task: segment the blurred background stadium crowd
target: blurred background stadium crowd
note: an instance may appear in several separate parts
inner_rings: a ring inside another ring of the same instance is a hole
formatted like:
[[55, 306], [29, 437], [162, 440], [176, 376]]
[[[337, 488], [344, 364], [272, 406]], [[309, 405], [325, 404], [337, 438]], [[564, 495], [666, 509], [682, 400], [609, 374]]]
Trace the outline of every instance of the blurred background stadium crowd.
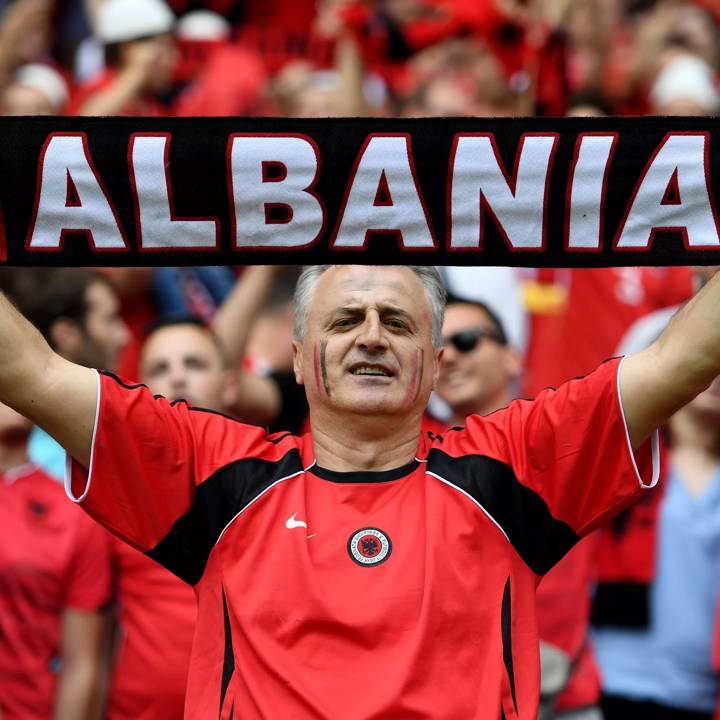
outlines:
[[[0, 0], [0, 112], [6, 115], [222, 115], [419, 117], [423, 116], [716, 115], [720, 106], [720, 0], [168, 0]], [[720, 626], [720, 382], [674, 416], [665, 430], [662, 488], [578, 545], [540, 584], [538, 594], [543, 686], [541, 717], [578, 720], [719, 718]], [[145, 557], [111, 537], [65, 499], [61, 484], [64, 456], [51, 439], [7, 408], [1, 408], [0, 427], [0, 716], [4, 720], [180, 720], [195, 613], [193, 592]], [[261, 266], [86, 270], [3, 269], [0, 286], [65, 358], [149, 384], [153, 391], [281, 430], [306, 431], [307, 404], [293, 376], [291, 299], [298, 268]], [[425, 432], [441, 433], [471, 412], [486, 413], [592, 370], [608, 356], [640, 349], [655, 338], [671, 316], [713, 273], [713, 269], [627, 267], [610, 269], [441, 268], [451, 296], [443, 334], [445, 352], [438, 389], [427, 412]]]

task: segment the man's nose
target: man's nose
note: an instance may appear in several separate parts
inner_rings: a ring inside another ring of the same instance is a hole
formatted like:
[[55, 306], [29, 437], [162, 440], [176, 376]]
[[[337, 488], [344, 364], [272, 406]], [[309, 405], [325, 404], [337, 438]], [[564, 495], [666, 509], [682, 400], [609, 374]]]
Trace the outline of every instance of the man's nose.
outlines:
[[388, 345], [386, 333], [379, 315], [375, 310], [368, 312], [360, 329], [360, 332], [357, 338], [357, 344], [358, 344], [370, 350], [384, 349]]
[[171, 370], [169, 379], [171, 386], [175, 392], [184, 389], [187, 385], [187, 380], [186, 373], [180, 368], [175, 368]]

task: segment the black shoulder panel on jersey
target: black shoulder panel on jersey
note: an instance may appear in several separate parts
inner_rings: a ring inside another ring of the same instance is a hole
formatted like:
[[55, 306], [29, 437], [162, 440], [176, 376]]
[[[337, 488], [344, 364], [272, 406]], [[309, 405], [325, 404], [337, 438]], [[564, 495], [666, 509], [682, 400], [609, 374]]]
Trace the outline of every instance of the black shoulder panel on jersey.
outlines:
[[579, 536], [564, 522], [553, 517], [544, 499], [519, 481], [510, 466], [495, 459], [481, 455], [469, 455], [453, 457], [437, 449], [432, 449], [428, 455], [427, 471], [436, 475], [470, 495], [495, 521], [503, 530], [516, 550], [533, 572], [542, 575], [549, 571], [579, 540]]
[[299, 452], [294, 448], [277, 461], [269, 461], [256, 458], [244, 458], [222, 467], [198, 486], [192, 505], [175, 523], [167, 535], [147, 555], [161, 564], [183, 580], [193, 585], [197, 583], [203, 575], [209, 555], [223, 531], [238, 513], [274, 483], [303, 469]]

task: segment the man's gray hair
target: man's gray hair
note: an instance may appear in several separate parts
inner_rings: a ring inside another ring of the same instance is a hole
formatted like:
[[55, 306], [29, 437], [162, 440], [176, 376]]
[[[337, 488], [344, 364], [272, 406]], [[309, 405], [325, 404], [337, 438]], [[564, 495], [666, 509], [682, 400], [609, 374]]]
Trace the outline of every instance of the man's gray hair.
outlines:
[[[397, 266], [406, 267], [414, 273], [422, 283], [431, 306], [432, 316], [432, 342], [435, 348], [442, 346], [442, 327], [447, 296], [447, 292], [441, 276], [437, 269], [432, 266]], [[294, 339], [300, 341], [307, 332], [309, 308], [309, 304], [317, 282], [321, 275], [334, 265], [312, 265], [303, 267], [296, 285], [293, 301], [294, 325]], [[379, 267], [396, 267], [394, 266], [375, 266]]]

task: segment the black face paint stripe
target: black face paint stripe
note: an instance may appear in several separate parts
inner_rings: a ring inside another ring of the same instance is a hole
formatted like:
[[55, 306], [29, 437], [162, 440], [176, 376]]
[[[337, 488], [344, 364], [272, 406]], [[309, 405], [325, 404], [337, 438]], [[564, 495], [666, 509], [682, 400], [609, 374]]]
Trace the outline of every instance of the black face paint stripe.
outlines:
[[510, 579], [508, 576], [505, 586], [502, 600], [501, 619], [503, 654], [503, 658], [507, 673], [514, 707], [516, 715], [518, 712], [517, 707], [512, 650], [511, 607], [511, 592]]
[[225, 644], [220, 699], [220, 710], [219, 717], [221, 717], [224, 700], [235, 668], [232, 644], [232, 635], [228, 609], [224, 588], [225, 587], [221, 587], [223, 607], [224, 629]]
[[324, 388], [327, 395], [330, 397], [331, 393], [327, 374], [326, 361], [326, 355], [327, 341], [321, 341], [320, 348], [320, 362], [322, 379]]

